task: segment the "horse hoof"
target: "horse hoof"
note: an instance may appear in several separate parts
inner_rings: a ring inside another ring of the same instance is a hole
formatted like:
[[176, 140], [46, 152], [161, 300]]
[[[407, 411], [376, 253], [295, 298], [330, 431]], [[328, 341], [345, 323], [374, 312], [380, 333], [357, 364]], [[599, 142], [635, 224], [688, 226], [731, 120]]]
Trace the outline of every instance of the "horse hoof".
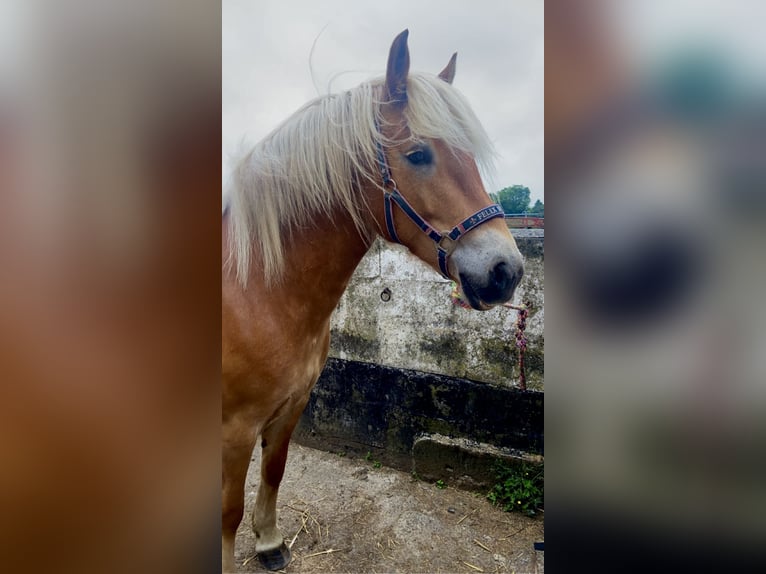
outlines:
[[267, 569], [272, 571], [284, 569], [291, 562], [291, 554], [290, 550], [284, 542], [279, 548], [258, 553], [258, 558], [261, 564]]

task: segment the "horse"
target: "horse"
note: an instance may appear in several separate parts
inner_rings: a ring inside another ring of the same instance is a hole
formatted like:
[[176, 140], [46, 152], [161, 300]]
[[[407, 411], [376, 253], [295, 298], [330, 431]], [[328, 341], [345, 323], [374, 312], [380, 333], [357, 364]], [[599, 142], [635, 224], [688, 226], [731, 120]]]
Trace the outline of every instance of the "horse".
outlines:
[[262, 451], [260, 481], [252, 517], [258, 558], [268, 570], [283, 569], [292, 559], [277, 525], [276, 503], [291, 436], [328, 356], [330, 340], [330, 318], [353, 272], [376, 237], [401, 244], [442, 275], [455, 281], [472, 309], [487, 310], [510, 300], [523, 274], [523, 259], [503, 219], [501, 206], [493, 204], [482, 183], [479, 166], [489, 167], [493, 152], [489, 138], [464, 97], [453, 86], [457, 53], [438, 75], [409, 72], [408, 30], [401, 32], [391, 44], [385, 75], [342, 93], [321, 96], [305, 105], [240, 158], [233, 171], [230, 188], [222, 213], [222, 571], [234, 571], [235, 534], [244, 514], [244, 486], [250, 459], [259, 436]]

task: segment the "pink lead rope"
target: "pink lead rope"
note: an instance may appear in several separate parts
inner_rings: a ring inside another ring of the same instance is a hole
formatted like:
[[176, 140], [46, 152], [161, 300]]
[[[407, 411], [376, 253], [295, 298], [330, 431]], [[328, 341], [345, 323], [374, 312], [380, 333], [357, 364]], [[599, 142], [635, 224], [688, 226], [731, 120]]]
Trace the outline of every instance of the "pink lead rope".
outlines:
[[[516, 310], [518, 313], [516, 324], [515, 340], [519, 356], [519, 386], [521, 390], [526, 390], [525, 355], [528, 340], [525, 333], [529, 304], [519, 306], [508, 303], [504, 303], [503, 307]], [[453, 281], [451, 296], [453, 304], [466, 309], [473, 309], [463, 298], [458, 288], [457, 283]]]

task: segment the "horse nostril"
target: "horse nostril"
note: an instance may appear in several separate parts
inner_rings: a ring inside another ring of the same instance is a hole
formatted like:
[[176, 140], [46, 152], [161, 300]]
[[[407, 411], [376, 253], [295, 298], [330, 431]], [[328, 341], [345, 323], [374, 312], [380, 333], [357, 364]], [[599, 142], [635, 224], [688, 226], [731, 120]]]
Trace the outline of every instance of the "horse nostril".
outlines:
[[505, 291], [512, 280], [512, 278], [508, 264], [504, 261], [500, 261], [490, 272], [490, 280], [489, 284], [491, 288], [501, 292]]
[[522, 267], [515, 268], [507, 261], [501, 261], [491, 268], [488, 274], [486, 286], [478, 290], [478, 294], [483, 302], [493, 304], [507, 301], [512, 295], [521, 278], [523, 271]]
[[523, 268], [521, 267], [515, 270], [505, 261], [500, 261], [490, 272], [490, 276], [489, 287], [499, 293], [505, 293], [512, 292], [520, 282], [523, 275]]

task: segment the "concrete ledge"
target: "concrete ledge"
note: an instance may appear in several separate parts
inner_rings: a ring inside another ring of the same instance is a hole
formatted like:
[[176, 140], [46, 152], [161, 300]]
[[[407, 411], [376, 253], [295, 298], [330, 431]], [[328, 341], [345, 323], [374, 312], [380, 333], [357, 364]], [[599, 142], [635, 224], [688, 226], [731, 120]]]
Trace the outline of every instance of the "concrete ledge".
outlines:
[[412, 467], [418, 477], [430, 481], [442, 480], [448, 484], [462, 489], [486, 492], [495, 482], [495, 465], [499, 460], [510, 466], [526, 462], [537, 464], [542, 463], [542, 456], [518, 450], [501, 448], [485, 443], [481, 443], [463, 438], [451, 438], [437, 434], [422, 436], [415, 440], [412, 451]]
[[425, 478], [450, 480], [448, 468], [459, 473], [462, 486], [470, 487], [471, 481], [479, 485], [486, 483], [488, 469], [496, 458], [521, 458], [543, 454], [543, 392], [518, 390], [447, 376], [330, 358], [313, 392], [294, 435], [296, 442], [315, 448], [363, 457], [369, 451], [375, 459], [406, 472], [414, 470]]

